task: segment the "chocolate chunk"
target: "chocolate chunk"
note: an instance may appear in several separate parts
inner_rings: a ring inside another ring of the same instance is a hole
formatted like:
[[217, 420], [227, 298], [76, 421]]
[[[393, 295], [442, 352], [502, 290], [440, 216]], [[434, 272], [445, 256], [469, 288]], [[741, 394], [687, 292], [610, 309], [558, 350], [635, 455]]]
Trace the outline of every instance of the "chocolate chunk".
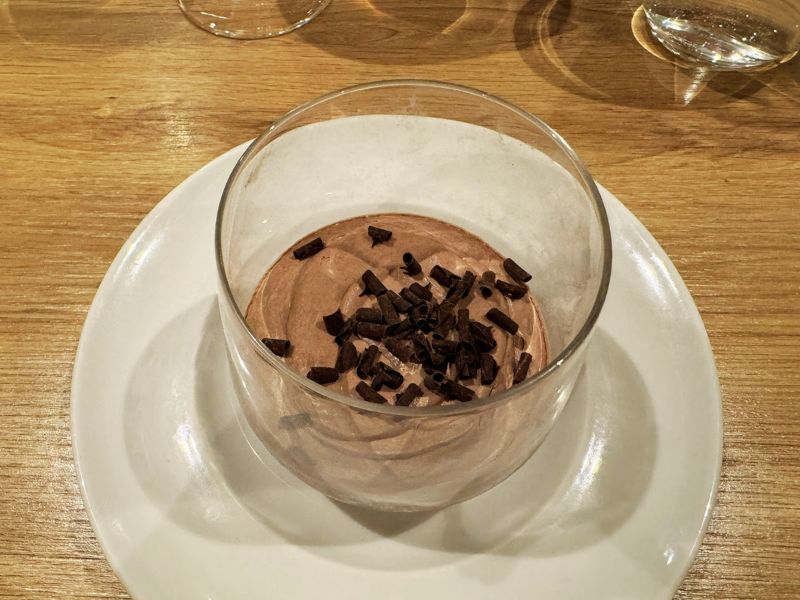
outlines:
[[431, 284], [429, 283], [424, 286], [416, 282], [414, 282], [409, 286], [409, 290], [418, 297], [424, 300], [429, 301], [433, 298], [432, 294], [430, 290]]
[[465, 308], [458, 310], [457, 317], [457, 330], [460, 341], [464, 342], [470, 340], [469, 322], [470, 324], [469, 314], [469, 310]]
[[323, 320], [325, 325], [326, 331], [333, 336], [337, 336], [344, 332], [347, 327], [347, 322], [338, 308], [333, 314], [323, 316]]
[[412, 342], [392, 337], [384, 340], [384, 344], [387, 350], [405, 364], [409, 362], [413, 353], [413, 349]]
[[319, 384], [324, 385], [338, 381], [339, 375], [335, 368], [327, 367], [311, 367], [306, 377]]
[[514, 370], [513, 377], [513, 383], [516, 384], [520, 383], [526, 379], [532, 359], [532, 355], [527, 352], [522, 352], [519, 358], [519, 360]]
[[288, 340], [275, 338], [262, 338], [262, 343], [277, 356], [282, 357], [289, 351], [291, 344]]
[[394, 390], [399, 388], [402, 384], [404, 379], [401, 374], [384, 363], [378, 363], [377, 372], [374, 379], [373, 378], [372, 387], [379, 392], [383, 385], [385, 385], [389, 388]]
[[445, 340], [456, 323], [456, 319], [452, 312], [446, 312], [443, 317], [440, 316], [439, 322], [433, 329], [433, 336], [434, 340]]
[[492, 308], [485, 314], [486, 318], [497, 325], [504, 330], [513, 335], [517, 333], [519, 326], [510, 316], [496, 308]]
[[386, 293], [387, 289], [377, 277], [372, 270], [366, 270], [361, 277], [365, 285], [364, 293], [363, 291], [361, 295], [371, 294], [377, 296]]
[[400, 321], [398, 314], [391, 299], [387, 293], [378, 297], [378, 303], [382, 316], [383, 322], [389, 325], [396, 323]]
[[476, 321], [470, 321], [469, 326], [469, 330], [471, 338], [478, 350], [482, 352], [487, 352], [496, 348], [497, 344], [492, 333], [492, 329]]
[[386, 337], [403, 337], [415, 329], [414, 325], [410, 319], [407, 318], [403, 320], [388, 326], [386, 332]]
[[355, 386], [356, 392], [365, 400], [372, 403], [381, 404], [388, 402], [383, 396], [376, 391], [369, 385], [362, 381]]
[[392, 235], [391, 231], [372, 226], [368, 226], [368, 234], [372, 241], [372, 247], [380, 243], [386, 242], [390, 239]]
[[335, 366], [336, 372], [343, 373], [357, 366], [359, 360], [359, 354], [354, 344], [348, 341], [343, 343], [340, 347], [338, 351]]
[[426, 301], [415, 294], [408, 288], [403, 288], [400, 292], [400, 296], [409, 303], [413, 306], [420, 304]]
[[416, 383], [410, 383], [403, 392], [395, 395], [395, 405], [400, 406], [409, 406], [415, 398], [422, 395], [422, 390]]
[[319, 252], [324, 248], [324, 244], [321, 238], [318, 237], [314, 239], [294, 250], [293, 253], [294, 257], [299, 260], [304, 260], [314, 255]]
[[441, 390], [447, 398], [451, 398], [463, 402], [465, 402], [473, 400], [475, 396], [475, 392], [471, 389], [454, 381], [448, 380], [443, 383]]
[[366, 322], [379, 324], [383, 322], [383, 314], [380, 308], [370, 307], [366, 307], [362, 308], [358, 308], [352, 317], [358, 322]]
[[496, 275], [493, 271], [489, 270], [483, 273], [480, 278], [478, 283], [480, 292], [483, 298], [489, 298], [492, 294], [492, 287], [495, 285]]
[[507, 282], [498, 279], [495, 283], [495, 287], [505, 296], [512, 299], [520, 299], [528, 292], [528, 288], [525, 286]]
[[436, 393], [442, 392], [442, 388], [446, 381], [445, 375], [438, 371], [424, 377], [423, 382], [426, 388]]
[[489, 353], [482, 353], [480, 356], [480, 367], [481, 375], [480, 379], [482, 385], [489, 385], [495, 381], [498, 370], [498, 365], [494, 358]]
[[438, 339], [434, 337], [431, 343], [432, 349], [439, 353], [449, 356], [454, 356], [458, 349], [459, 342], [454, 340]]
[[453, 273], [439, 265], [435, 265], [431, 270], [430, 277], [445, 288], [449, 288], [457, 282], [460, 278]]
[[385, 325], [363, 321], [358, 321], [355, 326], [355, 332], [358, 336], [374, 340], [382, 340], [386, 335], [387, 326]]
[[532, 276], [515, 262], [512, 259], [508, 258], [503, 261], [503, 266], [506, 272], [514, 279], [520, 282], [526, 282], [531, 280]]
[[402, 257], [402, 260], [404, 264], [403, 270], [410, 276], [414, 276], [421, 273], [421, 267], [415, 258], [410, 252], [405, 252]]
[[403, 298], [398, 294], [392, 290], [388, 290], [386, 295], [388, 296], [398, 313], [405, 313], [412, 307], [412, 303]]
[[374, 345], [370, 345], [361, 355], [356, 371], [358, 376], [362, 379], [365, 379], [374, 373], [380, 355], [379, 348]]

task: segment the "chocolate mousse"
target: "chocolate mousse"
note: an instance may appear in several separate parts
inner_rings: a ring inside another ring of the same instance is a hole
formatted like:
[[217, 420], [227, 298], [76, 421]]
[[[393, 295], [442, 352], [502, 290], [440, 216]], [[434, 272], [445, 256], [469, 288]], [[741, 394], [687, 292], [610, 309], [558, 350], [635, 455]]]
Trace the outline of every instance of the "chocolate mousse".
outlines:
[[301, 239], [269, 268], [256, 288], [246, 312], [246, 323], [267, 348], [296, 370], [317, 383], [368, 402], [421, 407], [445, 403], [467, 402], [515, 386], [542, 369], [548, 360], [546, 333], [536, 302], [526, 285], [533, 277], [512, 259], [504, 257], [476, 236], [456, 226], [431, 218], [405, 214], [383, 214], [355, 218], [331, 224]]

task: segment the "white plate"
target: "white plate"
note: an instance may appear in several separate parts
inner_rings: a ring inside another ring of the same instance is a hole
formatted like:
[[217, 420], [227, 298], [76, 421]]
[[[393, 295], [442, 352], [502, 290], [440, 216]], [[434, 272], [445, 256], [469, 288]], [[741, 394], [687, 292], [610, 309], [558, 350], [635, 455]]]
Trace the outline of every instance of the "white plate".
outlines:
[[612, 284], [579, 384], [554, 430], [532, 459], [508, 480], [477, 498], [432, 514], [381, 514], [337, 504], [300, 483], [250, 446], [231, 402], [231, 386], [216, 305], [212, 226], [221, 190], [244, 144], [210, 163], [175, 189], [147, 216], [120, 251], [98, 291], [85, 324], [76, 359], [72, 389], [72, 430], [76, 465], [86, 508], [110, 564], [135, 598], [146, 600], [288, 598], [364, 599], [589, 598], [670, 598], [690, 565], [706, 527], [719, 479], [722, 435], [720, 393], [710, 346], [696, 307], [673, 265], [649, 233], [613, 196], [603, 190], [610, 216], [614, 246]]

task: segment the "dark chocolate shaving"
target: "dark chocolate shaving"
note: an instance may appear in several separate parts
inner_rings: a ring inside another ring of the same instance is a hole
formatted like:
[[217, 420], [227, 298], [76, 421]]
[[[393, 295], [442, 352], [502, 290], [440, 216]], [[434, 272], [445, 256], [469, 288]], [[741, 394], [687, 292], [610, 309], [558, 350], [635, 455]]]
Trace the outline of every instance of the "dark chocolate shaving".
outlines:
[[294, 250], [293, 253], [294, 257], [299, 260], [304, 260], [314, 255], [319, 252], [324, 248], [324, 244], [321, 238], [318, 237], [314, 239]]
[[472, 344], [461, 342], [459, 345], [459, 349], [454, 362], [457, 379], [471, 379], [475, 377], [477, 373], [478, 363], [478, 356]]
[[390, 389], [394, 390], [399, 388], [402, 384], [404, 379], [401, 374], [384, 363], [378, 363], [377, 372], [373, 380], [372, 387], [378, 392], [384, 385]]
[[405, 252], [402, 257], [402, 260], [404, 264], [403, 270], [410, 276], [414, 276], [421, 273], [421, 267], [417, 260], [410, 252]]
[[526, 352], [522, 352], [519, 358], [519, 360], [514, 370], [513, 377], [513, 383], [516, 384], [520, 383], [526, 379], [532, 359], [531, 353]]
[[507, 297], [514, 300], [522, 298], [528, 292], [528, 288], [525, 286], [507, 282], [502, 280], [498, 280], [494, 283], [497, 290]]
[[410, 319], [407, 318], [403, 320], [388, 326], [386, 332], [387, 337], [400, 337], [406, 335], [416, 328]]
[[335, 366], [337, 372], [342, 373], [356, 367], [359, 361], [359, 354], [354, 344], [350, 342], [344, 342], [340, 347], [338, 351]]
[[454, 356], [458, 349], [459, 342], [455, 341], [456, 340], [439, 339], [434, 338], [431, 343], [432, 349], [439, 353], [443, 354], [449, 357]]
[[387, 242], [392, 236], [392, 232], [384, 229], [372, 226], [368, 226], [368, 234], [372, 241], [372, 247], [380, 243]]
[[364, 293], [363, 291], [361, 295], [371, 294], [377, 296], [386, 293], [387, 289], [372, 271], [368, 269], [362, 274], [362, 280], [365, 285]]
[[355, 386], [356, 392], [365, 400], [372, 403], [381, 404], [388, 402], [383, 396], [376, 391], [369, 385], [362, 381]]
[[457, 329], [459, 340], [466, 343], [470, 338], [470, 333], [469, 326], [470, 322], [469, 315], [469, 309], [463, 308], [458, 310], [457, 317]]
[[424, 377], [423, 382], [424, 386], [430, 390], [436, 393], [441, 392], [446, 380], [445, 375], [441, 372], [437, 371]]
[[333, 314], [323, 316], [323, 320], [325, 325], [326, 331], [333, 336], [337, 336], [344, 332], [347, 327], [347, 322], [338, 308]]
[[395, 405], [400, 406], [409, 406], [415, 398], [422, 395], [422, 390], [416, 383], [410, 383], [403, 392], [395, 395]]
[[411, 338], [413, 344], [414, 356], [418, 363], [429, 363], [432, 350], [428, 340], [421, 332], [415, 332]]
[[495, 285], [496, 275], [493, 271], [489, 270], [483, 273], [480, 278], [478, 283], [480, 292], [483, 298], [489, 298], [492, 294], [492, 287]]
[[424, 300], [428, 301], [432, 300], [433, 296], [430, 290], [431, 284], [429, 283], [424, 286], [416, 282], [414, 282], [409, 286], [409, 290], [418, 297]]
[[374, 340], [382, 340], [386, 335], [387, 326], [380, 324], [362, 321], [356, 323], [355, 328], [355, 332], [358, 336]]
[[423, 329], [427, 327], [428, 323], [428, 316], [430, 308], [426, 302], [413, 307], [409, 314], [409, 319], [416, 328]]
[[517, 333], [519, 326], [510, 316], [496, 308], [492, 308], [485, 314], [486, 318], [504, 330], [513, 335]]
[[379, 324], [383, 322], [383, 314], [380, 308], [370, 307], [366, 307], [362, 308], [358, 308], [352, 317], [358, 322], [366, 322]]
[[353, 331], [352, 321], [348, 320], [345, 325], [344, 330], [334, 337], [334, 340], [337, 345], [341, 345], [345, 342], [349, 340], [352, 335]]
[[475, 396], [475, 392], [471, 389], [454, 381], [446, 380], [441, 387], [441, 391], [445, 396], [445, 397], [457, 400], [461, 402], [467, 402], [473, 400]]
[[378, 347], [374, 345], [370, 345], [361, 355], [356, 371], [358, 376], [362, 379], [365, 379], [374, 373], [379, 357], [380, 352]]
[[460, 281], [461, 286], [460, 294], [460, 298], [466, 298], [469, 294], [476, 280], [476, 275], [470, 271], [466, 271]]
[[460, 278], [455, 274], [439, 265], [435, 265], [431, 270], [430, 277], [445, 288], [449, 288], [457, 282]]
[[409, 303], [413, 306], [424, 303], [424, 299], [421, 298], [415, 294], [408, 288], [403, 288], [400, 292], [400, 296]]
[[398, 314], [391, 299], [387, 293], [378, 297], [378, 302], [383, 320], [387, 325], [391, 325], [400, 321]]
[[291, 345], [290, 341], [284, 339], [272, 338], [262, 338], [262, 342], [271, 352], [280, 357], [285, 356], [289, 350]]
[[403, 298], [398, 294], [392, 290], [388, 290], [386, 295], [388, 296], [398, 313], [405, 313], [412, 307], [412, 303]]
[[482, 385], [490, 385], [495, 381], [498, 370], [498, 365], [494, 358], [489, 353], [482, 353], [480, 356], [480, 367], [481, 375], [480, 380]]
[[491, 328], [476, 321], [470, 321], [469, 326], [470, 335], [473, 342], [479, 351], [486, 352], [493, 350], [497, 345], [496, 341], [493, 336]]
[[442, 318], [441, 315], [438, 323], [433, 330], [433, 336], [434, 340], [445, 340], [455, 325], [456, 319], [452, 312], [446, 312]]
[[386, 349], [404, 363], [408, 363], [412, 357], [413, 351], [412, 341], [407, 340], [403, 340], [396, 338], [388, 338], [383, 341]]
[[520, 282], [528, 282], [533, 277], [509, 257], [503, 261], [503, 266], [506, 272], [514, 279]]
[[335, 368], [327, 367], [311, 367], [306, 377], [319, 384], [324, 385], [338, 381], [339, 375]]

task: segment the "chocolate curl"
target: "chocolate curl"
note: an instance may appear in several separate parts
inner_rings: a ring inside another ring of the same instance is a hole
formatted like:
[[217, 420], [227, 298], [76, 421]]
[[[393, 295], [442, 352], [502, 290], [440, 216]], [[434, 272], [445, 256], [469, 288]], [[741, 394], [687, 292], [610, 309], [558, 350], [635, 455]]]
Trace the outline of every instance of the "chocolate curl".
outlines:
[[470, 335], [473, 342], [480, 352], [487, 352], [496, 348], [497, 344], [492, 333], [492, 329], [476, 321], [470, 321], [469, 326]]
[[399, 359], [402, 363], [408, 363], [411, 359], [413, 352], [413, 346], [411, 341], [394, 338], [386, 338], [383, 343], [388, 351]]
[[387, 293], [378, 297], [378, 302], [382, 316], [383, 321], [388, 325], [396, 323], [400, 321], [398, 314], [391, 299]]
[[532, 359], [532, 355], [526, 352], [522, 352], [519, 358], [519, 360], [514, 370], [513, 379], [513, 383], [516, 384], [520, 383], [526, 379]]
[[372, 241], [372, 247], [380, 243], [387, 242], [393, 236], [391, 231], [372, 226], [368, 226], [368, 234]]
[[431, 270], [430, 277], [445, 288], [449, 288], [457, 282], [460, 278], [455, 274], [439, 265], [435, 265]]
[[434, 338], [431, 344], [433, 350], [446, 356], [450, 357], [454, 357], [458, 349], [459, 342], [454, 340], [438, 339]]
[[470, 271], [466, 271], [460, 282], [461, 285], [460, 298], [466, 298], [470, 292], [476, 280], [476, 275]]
[[433, 296], [430, 290], [431, 284], [429, 283], [424, 286], [416, 282], [414, 282], [409, 286], [409, 290], [418, 297], [424, 300], [428, 301], [432, 300]]
[[426, 302], [413, 307], [409, 314], [409, 319], [416, 328], [421, 329], [425, 328], [428, 322], [427, 318], [429, 313], [430, 307]]
[[338, 381], [339, 375], [335, 368], [327, 367], [312, 367], [307, 374], [306, 377], [319, 384], [324, 385]]
[[480, 292], [483, 298], [489, 298], [492, 294], [492, 287], [495, 285], [496, 275], [493, 271], [489, 270], [483, 273], [480, 278], [478, 284]]
[[290, 348], [291, 344], [288, 340], [275, 338], [262, 338], [262, 342], [271, 352], [280, 357], [282, 357], [286, 355]]
[[362, 275], [362, 280], [365, 284], [365, 288], [361, 295], [371, 294], [377, 296], [386, 293], [387, 289], [372, 271], [368, 269]]
[[420, 273], [422, 269], [420, 265], [415, 258], [410, 252], [405, 252], [402, 257], [402, 260], [404, 264], [403, 270], [410, 276], [414, 276]]
[[415, 398], [422, 395], [422, 390], [416, 383], [410, 383], [403, 392], [395, 395], [395, 405], [400, 406], [409, 406]]
[[324, 244], [321, 238], [318, 237], [314, 239], [294, 250], [293, 254], [296, 260], [304, 260], [316, 254], [324, 248]]
[[344, 342], [348, 341], [351, 336], [353, 332], [352, 327], [352, 321], [348, 320], [346, 323], [344, 330], [334, 337], [334, 340], [336, 344], [341, 346]]
[[365, 400], [372, 403], [381, 404], [388, 402], [383, 396], [376, 391], [369, 385], [362, 381], [355, 386], [356, 392]]
[[423, 383], [425, 387], [434, 392], [438, 394], [442, 391], [443, 386], [446, 381], [445, 375], [438, 371], [437, 371], [423, 378]]
[[470, 338], [469, 326], [470, 322], [469, 315], [469, 310], [465, 308], [458, 310], [457, 317], [457, 329], [459, 340], [466, 343]]
[[395, 292], [389, 289], [386, 294], [391, 301], [394, 307], [398, 313], [406, 313], [412, 307], [412, 303], [403, 298]]
[[498, 365], [494, 358], [489, 353], [482, 353], [480, 356], [480, 367], [481, 375], [480, 380], [482, 385], [490, 385], [495, 381], [498, 370]]
[[422, 334], [416, 331], [411, 338], [414, 350], [414, 355], [417, 361], [426, 364], [430, 363], [430, 357], [432, 350], [426, 337]]
[[455, 362], [457, 375], [458, 379], [471, 379], [475, 377], [477, 372], [479, 358], [471, 343], [460, 342], [459, 347]]
[[495, 285], [496, 289], [505, 296], [513, 300], [519, 299], [526, 295], [529, 289], [525, 286], [506, 282], [502, 280], [496, 280]]
[[410, 319], [407, 318], [399, 322], [388, 326], [386, 332], [386, 336], [390, 338], [405, 336], [416, 328]]
[[356, 371], [357, 375], [362, 379], [365, 379], [370, 376], [375, 372], [376, 367], [379, 357], [379, 348], [374, 345], [370, 345], [361, 355]]
[[488, 320], [497, 325], [502, 329], [513, 335], [517, 333], [519, 326], [510, 316], [496, 308], [491, 308], [485, 315]]
[[347, 327], [347, 322], [338, 308], [333, 314], [323, 316], [323, 319], [326, 330], [331, 336], [337, 336], [343, 333]]
[[533, 277], [509, 257], [503, 261], [503, 266], [508, 275], [520, 282], [528, 282]]
[[383, 314], [380, 308], [368, 307], [357, 309], [352, 317], [358, 322], [366, 322], [380, 324], [383, 320]]
[[355, 328], [355, 332], [358, 336], [378, 341], [382, 340], [386, 336], [387, 326], [380, 324], [362, 321], [356, 323]]
[[377, 369], [377, 373], [373, 379], [372, 388], [379, 392], [383, 385], [384, 385], [393, 390], [398, 389], [403, 382], [403, 376], [397, 371], [389, 367], [384, 363], [379, 363]]
[[344, 342], [340, 347], [338, 351], [335, 366], [336, 372], [343, 373], [357, 366], [359, 359], [359, 354], [354, 344], [350, 342]]
[[471, 389], [454, 381], [448, 380], [444, 382], [441, 390], [447, 398], [451, 398], [463, 402], [467, 402], [473, 400], [475, 396], [475, 392]]
[[434, 340], [445, 340], [455, 325], [456, 319], [452, 312], [446, 312], [443, 318], [440, 314], [439, 322], [433, 330], [433, 336]]
[[412, 307], [421, 304], [426, 301], [415, 294], [408, 288], [403, 288], [400, 292], [401, 298], [407, 301]]

